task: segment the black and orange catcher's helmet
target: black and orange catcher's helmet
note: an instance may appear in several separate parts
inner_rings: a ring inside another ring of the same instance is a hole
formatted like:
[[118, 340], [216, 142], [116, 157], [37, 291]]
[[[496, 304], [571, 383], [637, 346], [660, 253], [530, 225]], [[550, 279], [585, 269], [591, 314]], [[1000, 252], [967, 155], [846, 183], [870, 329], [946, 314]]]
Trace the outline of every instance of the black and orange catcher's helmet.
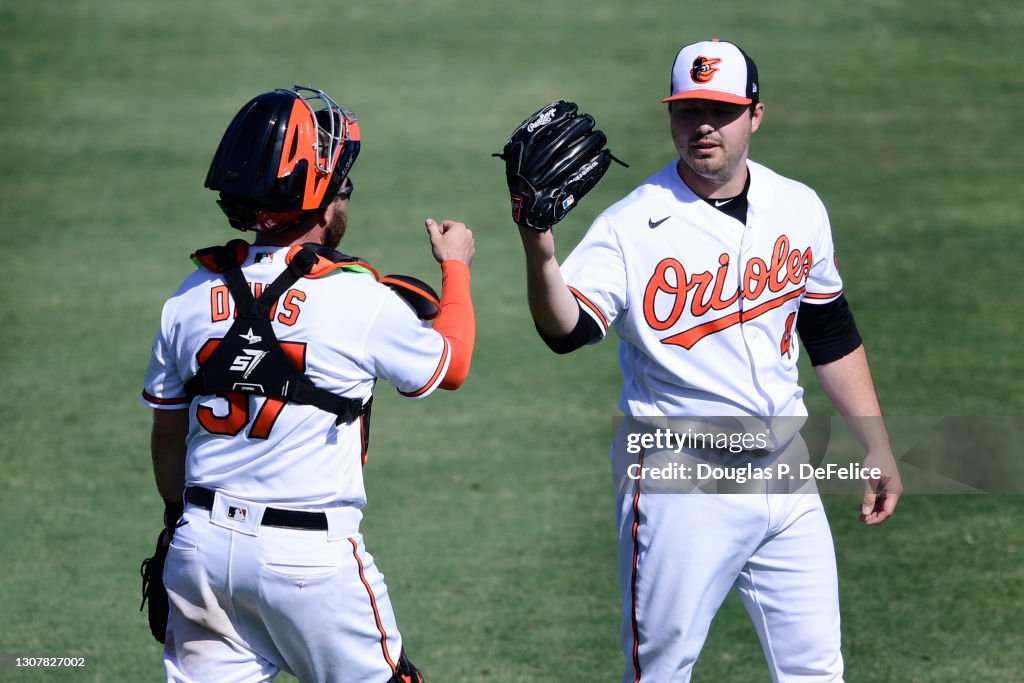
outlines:
[[327, 207], [343, 187], [360, 148], [360, 134], [356, 116], [340, 106], [323, 91], [305, 85], [264, 93], [252, 99], [238, 112], [225, 132], [209, 169], [204, 186], [220, 193], [219, 204], [232, 226], [240, 230], [280, 230], [301, 221], [306, 211]]

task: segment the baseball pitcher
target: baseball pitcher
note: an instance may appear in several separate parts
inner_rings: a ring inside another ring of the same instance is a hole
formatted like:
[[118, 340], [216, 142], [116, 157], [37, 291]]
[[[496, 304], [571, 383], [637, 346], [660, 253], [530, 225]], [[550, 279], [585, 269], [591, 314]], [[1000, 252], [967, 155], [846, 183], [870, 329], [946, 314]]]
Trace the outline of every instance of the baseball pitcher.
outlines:
[[[628, 425], [667, 425], [680, 444], [694, 431], [681, 426], [768, 421], [807, 416], [796, 367], [801, 348], [808, 354], [827, 395], [846, 417], [881, 415], [861, 339], [844, 296], [826, 210], [813, 190], [748, 159], [749, 142], [762, 123], [765, 111], [754, 61], [735, 44], [714, 40], [684, 46], [675, 57], [667, 102], [671, 135], [679, 155], [623, 199], [601, 213], [561, 267], [556, 259], [552, 228], [589, 188], [559, 186], [533, 168], [561, 163], [583, 144], [579, 132], [561, 123], [562, 103], [537, 113], [516, 130], [503, 151], [514, 216], [525, 249], [529, 307], [540, 335], [555, 352], [566, 353], [603, 339], [613, 326], [617, 334], [623, 383], [619, 403]], [[648, 438], [655, 433], [618, 434], [612, 448], [614, 474], [631, 473], [630, 486], [617, 491], [624, 683], [687, 682], [717, 610], [730, 590], [737, 590], [757, 629], [773, 681], [843, 681], [837, 575], [830, 531], [819, 496], [811, 489], [774, 488], [766, 482], [771, 468], [807, 459], [800, 434], [785, 430], [748, 443], [730, 438], [760, 435], [709, 431], [707, 435], [731, 437], [719, 444], [690, 443], [676, 453]], [[872, 526], [891, 516], [902, 489], [886, 432], [877, 420], [850, 423], [868, 453], [865, 462], [884, 474], [866, 481], [860, 519]], [[743, 471], [761, 483], [739, 496], [685, 485], [702, 466], [713, 472]], [[600, 177], [608, 163], [598, 155], [561, 178]], [[655, 462], [660, 472], [682, 474], [677, 488], [643, 478]], [[536, 198], [555, 197], [555, 211]]]

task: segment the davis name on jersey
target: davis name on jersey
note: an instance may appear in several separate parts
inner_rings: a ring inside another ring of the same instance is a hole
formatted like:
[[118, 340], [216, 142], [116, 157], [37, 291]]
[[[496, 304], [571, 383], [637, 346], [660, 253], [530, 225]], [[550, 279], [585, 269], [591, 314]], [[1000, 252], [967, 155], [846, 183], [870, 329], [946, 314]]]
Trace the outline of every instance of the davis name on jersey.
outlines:
[[626, 375], [619, 405], [627, 415], [805, 415], [801, 389], [797, 382], [798, 345], [794, 333], [799, 304], [831, 302], [842, 293], [827, 214], [816, 194], [807, 186], [785, 178], [754, 162], [747, 162], [751, 177], [745, 226], [695, 195], [680, 179], [674, 161], [599, 216], [561, 268], [565, 278], [587, 312], [605, 329], [615, 326]]
[[[239, 391], [188, 398], [184, 385], [224, 339], [233, 322], [236, 308], [222, 277], [202, 268], [189, 275], [164, 307], [146, 375], [142, 401], [151, 408], [194, 410], [188, 439], [187, 478], [190, 484], [223, 491], [246, 499], [265, 502], [286, 501], [292, 506], [316, 508], [346, 505], [361, 508], [365, 502], [363, 483], [363, 421], [335, 424], [337, 416], [316, 407], [243, 392], [245, 378], [263, 359], [243, 349], [230, 368], [238, 374]], [[328, 269], [319, 275], [316, 269], [285, 292], [271, 312], [272, 326], [284, 352], [319, 388], [364, 402], [371, 398], [377, 378], [383, 378], [409, 399], [426, 397], [440, 385], [450, 361], [449, 341], [418, 318], [407, 303], [379, 281], [369, 269], [361, 272]], [[242, 273], [256, 297], [286, 268], [289, 247], [250, 246], [242, 262]], [[251, 329], [241, 337], [254, 344]]]

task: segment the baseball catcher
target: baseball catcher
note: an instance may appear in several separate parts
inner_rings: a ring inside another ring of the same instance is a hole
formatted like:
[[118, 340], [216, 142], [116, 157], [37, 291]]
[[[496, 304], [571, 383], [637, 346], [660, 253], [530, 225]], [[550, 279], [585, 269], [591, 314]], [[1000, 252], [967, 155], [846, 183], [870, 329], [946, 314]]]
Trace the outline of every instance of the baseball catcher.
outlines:
[[372, 265], [336, 250], [348, 229], [348, 208], [353, 189], [350, 173], [362, 143], [357, 117], [318, 88], [299, 86], [262, 93], [245, 104], [225, 131], [207, 175], [206, 187], [219, 193], [218, 204], [233, 228], [255, 234], [252, 241], [237, 239], [192, 253], [195, 266], [163, 307], [144, 382], [142, 402], [153, 410], [151, 453], [157, 489], [168, 508], [154, 557], [142, 565], [152, 635], [162, 643], [167, 681], [268, 681], [283, 670], [305, 683], [423, 683], [409, 659], [384, 578], [360, 529], [367, 496], [364, 482], [373, 395], [380, 379], [409, 399], [422, 399], [437, 390], [457, 390], [468, 376], [475, 339], [475, 319], [470, 292], [470, 267], [475, 251], [471, 232], [461, 221], [424, 219], [432, 255], [442, 269], [441, 295], [421, 280], [403, 275], [380, 276]]
[[560, 100], [551, 103], [537, 111], [516, 128], [500, 154], [493, 154], [505, 162], [513, 219], [517, 224], [541, 231], [546, 231], [563, 219], [602, 178], [613, 160], [627, 167], [606, 148], [607, 138], [603, 132], [595, 128], [595, 119], [588, 114], [579, 112], [576, 103]]

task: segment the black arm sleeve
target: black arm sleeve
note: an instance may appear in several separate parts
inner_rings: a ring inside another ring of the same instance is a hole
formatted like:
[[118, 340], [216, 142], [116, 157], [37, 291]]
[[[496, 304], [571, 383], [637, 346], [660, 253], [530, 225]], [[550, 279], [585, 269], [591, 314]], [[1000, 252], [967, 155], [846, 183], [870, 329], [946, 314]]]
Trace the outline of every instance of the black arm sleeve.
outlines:
[[567, 354], [589, 344], [599, 341], [602, 337], [599, 325], [592, 317], [583, 310], [581, 305], [579, 313], [579, 319], [573, 331], [567, 336], [556, 338], [550, 337], [537, 328], [538, 334], [551, 350], [558, 354]]
[[837, 299], [825, 304], [816, 305], [808, 304], [800, 307], [796, 325], [800, 338], [813, 366], [823, 365], [839, 359], [858, 348], [862, 342], [851, 311], [844, 296], [840, 295]]

